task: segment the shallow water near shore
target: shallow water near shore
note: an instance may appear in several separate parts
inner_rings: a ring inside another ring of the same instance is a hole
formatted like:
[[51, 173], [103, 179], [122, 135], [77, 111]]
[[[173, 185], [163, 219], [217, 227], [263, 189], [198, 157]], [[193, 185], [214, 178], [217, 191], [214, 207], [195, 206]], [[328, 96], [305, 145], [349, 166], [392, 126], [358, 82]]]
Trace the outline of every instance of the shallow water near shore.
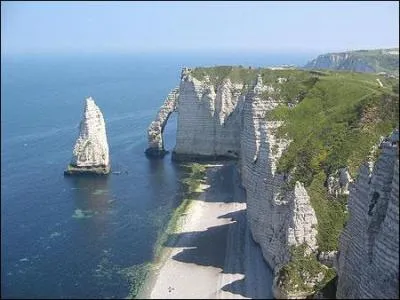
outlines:
[[[172, 162], [169, 154], [161, 160], [148, 160], [144, 154], [147, 144], [146, 129], [170, 90], [178, 85], [181, 67], [186, 66], [221, 64], [240, 64], [267, 65], [266, 55], [240, 57], [218, 56], [128, 56], [56, 56], [30, 56], [2, 58], [1, 118], [2, 122], [1, 179], [1, 294], [3, 298], [122, 298], [127, 296], [143, 274], [139, 268], [152, 261], [155, 244], [171, 213], [182, 201], [182, 178], [186, 175], [180, 164]], [[69, 162], [83, 112], [84, 98], [92, 95], [105, 117], [110, 153], [112, 173], [107, 177], [64, 177], [63, 173]], [[172, 150], [175, 144], [176, 116], [172, 116], [164, 132], [167, 150]], [[289, 61], [282, 56], [269, 64], [297, 63], [304, 64], [308, 57], [296, 57]]]

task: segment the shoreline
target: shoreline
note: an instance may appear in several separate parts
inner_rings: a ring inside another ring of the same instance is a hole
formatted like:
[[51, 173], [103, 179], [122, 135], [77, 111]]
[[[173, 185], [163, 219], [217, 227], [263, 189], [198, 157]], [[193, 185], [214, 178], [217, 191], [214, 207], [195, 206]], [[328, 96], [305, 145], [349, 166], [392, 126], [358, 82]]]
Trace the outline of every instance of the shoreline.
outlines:
[[[171, 259], [171, 254], [174, 248], [166, 247], [162, 245], [158, 247], [162, 247], [159, 254], [152, 263], [152, 267], [150, 269], [144, 282], [135, 298], [138, 299], [151, 299], [151, 294], [156, 282], [159, 275], [160, 271], [166, 263], [168, 259]], [[191, 217], [191, 211], [193, 204], [194, 199], [187, 199], [188, 203], [184, 211], [178, 217], [175, 224], [173, 224], [175, 228], [174, 228], [173, 232], [176, 233], [182, 232], [182, 225], [188, 222]], [[196, 190], [196, 192], [201, 194], [198, 197], [199, 200], [204, 199], [205, 195], [204, 194], [205, 190], [210, 186], [206, 184], [200, 183]], [[220, 164], [207, 164], [206, 167], [209, 168], [223, 166]], [[185, 205], [183, 201], [176, 209], [177, 211], [181, 205]], [[167, 229], [171, 225], [167, 224]]]
[[213, 165], [207, 165], [206, 178], [206, 184], [201, 184], [196, 192], [202, 192], [194, 199], [190, 199], [185, 209], [178, 217], [173, 231], [169, 233], [166, 241], [161, 245], [162, 249], [149, 272], [136, 297], [141, 299], [164, 298], [272, 298], [272, 272], [263, 259], [260, 248], [252, 239], [247, 225], [245, 196], [243, 190], [239, 188], [238, 174], [235, 168], [235, 163], [229, 162], [225, 164]]

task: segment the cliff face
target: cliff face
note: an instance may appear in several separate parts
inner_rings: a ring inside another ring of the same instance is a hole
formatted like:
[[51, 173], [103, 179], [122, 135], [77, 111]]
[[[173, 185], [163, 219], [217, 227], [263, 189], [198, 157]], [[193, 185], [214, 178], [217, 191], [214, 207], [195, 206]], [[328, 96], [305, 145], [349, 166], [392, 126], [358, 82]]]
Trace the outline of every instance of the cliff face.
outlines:
[[215, 86], [208, 80], [200, 81], [193, 77], [188, 69], [183, 69], [179, 91], [179, 100], [177, 136], [176, 146], [173, 153], [173, 157], [178, 160], [202, 157], [227, 157], [236, 158], [240, 150], [241, 111], [244, 98], [240, 96], [243, 85], [239, 84], [234, 84], [228, 79], [224, 80], [221, 85]]
[[329, 54], [321, 55], [317, 58], [308, 63], [304, 68], [319, 69], [326, 69], [345, 70], [349, 70], [357, 72], [375, 72], [374, 68], [366, 62], [353, 57], [348, 53], [338, 53], [334, 54]]
[[[278, 102], [271, 98], [267, 101], [260, 98], [260, 93], [257, 87], [246, 96], [243, 114], [243, 129], [241, 135], [241, 169], [242, 183], [246, 190], [248, 220], [254, 240], [261, 245], [264, 257], [272, 268], [278, 267], [289, 260], [289, 245], [299, 245], [304, 242], [312, 249], [316, 250], [316, 227], [317, 221], [306, 191], [301, 183], [297, 182], [294, 191], [285, 190], [286, 183], [283, 174], [276, 174], [276, 164], [283, 151], [290, 141], [275, 138], [274, 131], [280, 126], [280, 122], [272, 121], [266, 121], [265, 114], [278, 105]], [[257, 85], [263, 85], [259, 81]]]
[[338, 277], [337, 298], [372, 298], [383, 299], [390, 298], [399, 299], [399, 172], [398, 145], [385, 140], [381, 145], [382, 151], [371, 173], [367, 165], [363, 165], [360, 169], [360, 174], [355, 184], [351, 186], [348, 205], [350, 217], [340, 239], [338, 267]]
[[102, 113], [91, 97], [88, 97], [86, 101], [83, 118], [80, 124], [80, 131], [73, 150], [73, 155], [70, 164], [65, 172], [66, 175], [85, 173], [103, 174], [107, 174], [110, 170], [109, 152], [104, 119]]
[[365, 72], [369, 73], [374, 72], [386, 72], [396, 74], [398, 75], [399, 55], [398, 47], [394, 49], [364, 50], [353, 51], [337, 53], [331, 53], [320, 55], [315, 59], [307, 63], [304, 67], [308, 69], [322, 69], [345, 70], [357, 72]]

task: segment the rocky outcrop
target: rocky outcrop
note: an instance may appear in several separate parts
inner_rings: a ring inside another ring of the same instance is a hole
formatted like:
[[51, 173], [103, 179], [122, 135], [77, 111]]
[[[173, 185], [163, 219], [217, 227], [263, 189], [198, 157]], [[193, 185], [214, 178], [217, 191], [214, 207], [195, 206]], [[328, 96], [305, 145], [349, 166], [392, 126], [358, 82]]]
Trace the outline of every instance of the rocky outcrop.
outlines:
[[316, 239], [317, 231], [317, 219], [315, 213], [310, 204], [310, 198], [302, 183], [296, 182], [294, 190], [289, 192], [288, 197], [287, 197], [291, 206], [291, 211], [288, 229], [287, 242], [289, 246], [296, 246], [304, 244], [308, 246], [308, 253], [315, 252], [318, 248]]
[[89, 97], [86, 101], [83, 118], [80, 124], [79, 136], [76, 141], [73, 151], [73, 156], [67, 170], [63, 173], [67, 175], [80, 174], [97, 174], [101, 175], [108, 174], [110, 170], [109, 151], [107, 140], [105, 124], [103, 116], [98, 106], [94, 102], [93, 98]]
[[318, 256], [318, 261], [319, 261], [323, 264], [329, 267], [333, 267], [333, 268], [337, 269], [337, 263], [336, 265], [338, 251], [334, 250], [335, 251], [329, 251], [323, 252], [325, 251], [320, 252]]
[[164, 149], [163, 132], [166, 124], [170, 115], [177, 110], [179, 94], [179, 88], [177, 87], [170, 92], [167, 97], [165, 101], [159, 110], [157, 114], [156, 119], [152, 121], [148, 129], [148, 147], [145, 152], [147, 156], [152, 157], [162, 157], [169, 152]]
[[354, 181], [351, 177], [347, 167], [343, 168], [341, 168], [334, 173], [328, 176], [327, 183], [327, 185], [328, 193], [336, 197], [339, 195], [348, 195], [349, 193], [349, 184]]
[[223, 80], [220, 85], [214, 86], [207, 77], [204, 81], [198, 80], [192, 76], [189, 69], [184, 69], [181, 76], [177, 128], [176, 146], [173, 152], [173, 159], [177, 160], [181, 160], [197, 158], [237, 158], [240, 150], [241, 112], [243, 104], [244, 98], [241, 93], [244, 84], [234, 84], [228, 79]]
[[394, 299], [399, 299], [399, 164], [398, 133], [391, 136], [393, 140], [384, 140], [380, 145], [381, 153], [373, 168], [372, 173], [367, 163], [360, 168], [358, 179], [351, 185], [348, 205], [350, 216], [346, 226], [340, 238], [338, 265], [338, 275], [337, 298], [355, 299], [359, 298]]

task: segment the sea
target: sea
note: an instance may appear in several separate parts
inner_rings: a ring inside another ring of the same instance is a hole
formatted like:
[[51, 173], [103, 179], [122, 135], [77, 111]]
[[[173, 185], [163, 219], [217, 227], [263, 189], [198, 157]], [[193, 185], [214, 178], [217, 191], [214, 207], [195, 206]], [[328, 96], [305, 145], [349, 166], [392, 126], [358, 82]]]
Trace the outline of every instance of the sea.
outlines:
[[[316, 54], [214, 53], [152, 53], [126, 54], [36, 54], [2, 55], [1, 62], [1, 298], [84, 298], [88, 299], [109, 298], [123, 298], [133, 294], [143, 279], [144, 267], [153, 261], [155, 250], [171, 216], [183, 199], [182, 179], [187, 175], [183, 165], [171, 161], [171, 155], [156, 160], [148, 159], [144, 153], [147, 146], [147, 129], [170, 90], [179, 85], [181, 69], [185, 67], [224, 65], [269, 66], [285, 64], [303, 65]], [[85, 98], [92, 96], [104, 115], [110, 152], [112, 173], [106, 177], [64, 177], [63, 172], [70, 161], [83, 113]], [[174, 150], [177, 118], [173, 113], [164, 131], [164, 137], [167, 150]]]

